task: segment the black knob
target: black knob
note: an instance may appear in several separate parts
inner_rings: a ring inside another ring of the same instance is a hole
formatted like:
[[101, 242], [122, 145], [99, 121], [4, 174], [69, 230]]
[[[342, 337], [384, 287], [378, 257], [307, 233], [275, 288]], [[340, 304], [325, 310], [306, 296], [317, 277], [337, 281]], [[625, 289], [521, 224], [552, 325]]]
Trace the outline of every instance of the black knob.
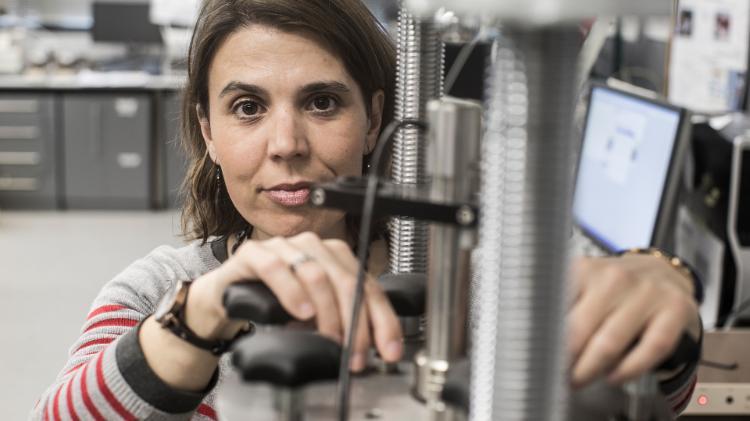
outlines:
[[698, 361], [701, 355], [701, 347], [699, 343], [694, 340], [689, 334], [685, 333], [684, 332], [674, 352], [664, 361], [659, 365], [657, 370], [661, 370], [672, 371], [686, 364]]
[[470, 378], [470, 364], [468, 359], [463, 359], [451, 364], [446, 379], [441, 395], [441, 399], [448, 405], [461, 410], [465, 413], [469, 412]]
[[311, 383], [336, 380], [338, 375], [341, 351], [340, 345], [328, 338], [309, 331], [282, 331], [260, 332], [237, 343], [232, 354], [232, 363], [240, 373], [243, 380], [250, 382], [261, 382], [268, 383], [276, 387], [298, 388]]
[[282, 325], [294, 319], [283, 307], [273, 292], [263, 283], [259, 281], [248, 281], [234, 284], [228, 287], [223, 296], [223, 302], [229, 318], [234, 319], [247, 320], [255, 323], [269, 325]]
[[391, 303], [397, 315], [401, 317], [418, 317], [425, 313], [426, 290], [427, 276], [423, 273], [412, 273], [408, 274], [385, 274], [379, 277], [378, 281]]

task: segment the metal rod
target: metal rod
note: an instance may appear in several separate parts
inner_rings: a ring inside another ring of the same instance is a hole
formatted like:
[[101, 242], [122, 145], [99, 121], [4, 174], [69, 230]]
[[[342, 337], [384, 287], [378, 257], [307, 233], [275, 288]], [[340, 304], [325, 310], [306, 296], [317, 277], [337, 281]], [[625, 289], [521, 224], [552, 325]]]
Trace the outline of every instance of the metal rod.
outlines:
[[471, 420], [548, 421], [565, 419], [567, 394], [565, 375], [564, 319], [567, 306], [566, 278], [567, 266], [566, 244], [570, 231], [570, 208], [573, 178], [573, 153], [577, 146], [570, 135], [577, 51], [580, 38], [575, 27], [518, 28], [505, 26], [495, 52], [496, 60], [489, 77], [489, 109], [486, 117], [487, 130], [483, 140], [480, 209], [478, 276], [474, 291], [472, 345]]

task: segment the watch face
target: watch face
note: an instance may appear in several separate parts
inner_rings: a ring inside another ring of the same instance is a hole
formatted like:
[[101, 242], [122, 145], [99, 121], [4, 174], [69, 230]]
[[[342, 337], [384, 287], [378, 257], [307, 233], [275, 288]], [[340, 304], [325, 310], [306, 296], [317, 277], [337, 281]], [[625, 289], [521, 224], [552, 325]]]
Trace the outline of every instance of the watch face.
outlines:
[[157, 321], [161, 322], [166, 315], [171, 311], [175, 303], [175, 299], [183, 283], [178, 281], [172, 284], [160, 301], [154, 315]]

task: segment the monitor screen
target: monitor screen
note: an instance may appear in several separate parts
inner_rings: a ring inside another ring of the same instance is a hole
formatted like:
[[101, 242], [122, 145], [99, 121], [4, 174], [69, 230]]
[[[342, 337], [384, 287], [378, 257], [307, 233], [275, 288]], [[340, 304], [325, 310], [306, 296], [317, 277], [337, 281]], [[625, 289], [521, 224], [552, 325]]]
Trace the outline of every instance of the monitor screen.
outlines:
[[625, 93], [603, 86], [594, 86], [591, 94], [576, 182], [573, 212], [575, 223], [608, 251], [613, 252], [631, 248], [653, 246], [652, 242], [673, 157], [673, 151], [678, 141], [682, 114], [680, 109]]
[[92, 5], [93, 15], [92, 37], [95, 42], [112, 42], [130, 44], [161, 44], [162, 40], [159, 27], [150, 22], [150, 4], [146, 2], [106, 2], [94, 1]]

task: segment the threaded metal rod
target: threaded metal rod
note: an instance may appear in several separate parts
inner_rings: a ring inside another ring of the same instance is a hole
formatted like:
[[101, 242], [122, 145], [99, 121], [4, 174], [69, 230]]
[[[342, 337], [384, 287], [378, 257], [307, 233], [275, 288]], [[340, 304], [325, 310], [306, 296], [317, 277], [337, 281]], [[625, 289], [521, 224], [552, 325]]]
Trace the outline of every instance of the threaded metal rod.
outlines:
[[[395, 118], [402, 121], [409, 119], [425, 121], [427, 101], [442, 96], [443, 62], [443, 48], [436, 25], [431, 21], [418, 22], [407, 10], [402, 8], [399, 15], [398, 48], [398, 69], [395, 104]], [[427, 246], [429, 231], [426, 223], [407, 218], [393, 218], [390, 224], [390, 249], [389, 270], [394, 273], [427, 272]], [[395, 137], [393, 152], [392, 179], [395, 183], [417, 185], [426, 183], [426, 145], [424, 136], [417, 128], [405, 127], [398, 131]]]
[[565, 377], [564, 321], [566, 309], [567, 238], [569, 231], [573, 156], [575, 143], [570, 135], [576, 54], [579, 37], [575, 28], [520, 29], [506, 27], [496, 49], [496, 61], [489, 77], [490, 100], [482, 156], [481, 212], [477, 283], [474, 288], [472, 347], [471, 420], [546, 421], [565, 419], [567, 392]]

